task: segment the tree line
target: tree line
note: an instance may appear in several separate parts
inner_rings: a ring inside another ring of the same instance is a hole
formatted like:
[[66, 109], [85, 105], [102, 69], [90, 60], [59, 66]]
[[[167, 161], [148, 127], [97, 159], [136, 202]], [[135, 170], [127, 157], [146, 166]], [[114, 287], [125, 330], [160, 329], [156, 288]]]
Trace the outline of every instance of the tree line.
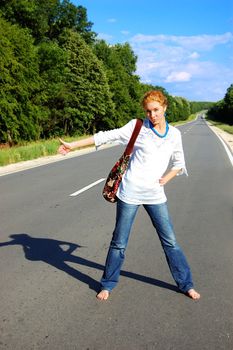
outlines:
[[228, 88], [224, 97], [225, 98], [221, 100], [215, 104], [209, 109], [207, 114], [210, 119], [222, 122], [231, 125], [233, 125], [233, 84], [231, 84], [229, 88]]
[[91, 134], [99, 130], [120, 127], [133, 118], [140, 117], [143, 113], [140, 103], [141, 98], [146, 91], [152, 89], [161, 89], [167, 97], [169, 102], [167, 117], [169, 122], [187, 119], [189, 115], [203, 109], [209, 108], [210, 102], [193, 102], [181, 97], [172, 96], [162, 87], [142, 83], [136, 73], [137, 58], [129, 43], [110, 45], [103, 40], [97, 40], [97, 34], [92, 29], [93, 23], [88, 20], [87, 11], [83, 6], [76, 6], [68, 0], [1, 0], [0, 5], [0, 143], [16, 144], [22, 141], [45, 139], [62, 135], [74, 135]]

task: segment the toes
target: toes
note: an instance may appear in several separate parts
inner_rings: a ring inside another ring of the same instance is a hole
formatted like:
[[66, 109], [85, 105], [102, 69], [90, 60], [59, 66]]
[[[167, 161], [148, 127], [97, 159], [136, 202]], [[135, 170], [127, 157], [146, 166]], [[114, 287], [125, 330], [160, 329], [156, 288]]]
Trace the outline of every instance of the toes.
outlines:
[[101, 292], [96, 295], [97, 299], [102, 300], [100, 301], [105, 300], [106, 301], [108, 299], [109, 295], [109, 291], [105, 290], [102, 290]]
[[187, 294], [191, 299], [195, 300], [199, 300], [200, 298], [200, 294], [193, 289], [189, 289], [191, 290], [188, 290]]

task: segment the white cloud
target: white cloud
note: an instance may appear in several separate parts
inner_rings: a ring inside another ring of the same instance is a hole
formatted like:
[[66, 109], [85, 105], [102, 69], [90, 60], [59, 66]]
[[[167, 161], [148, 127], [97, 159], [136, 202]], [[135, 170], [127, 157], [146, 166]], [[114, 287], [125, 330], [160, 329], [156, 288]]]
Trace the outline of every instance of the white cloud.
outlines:
[[[141, 78], [142, 81], [156, 85], [160, 85], [168, 89], [169, 93], [173, 94], [176, 91], [180, 91], [180, 95], [194, 100], [196, 95], [197, 99], [213, 101], [223, 98], [227, 88], [233, 82], [233, 71], [228, 64], [224, 65], [218, 58], [219, 51], [221, 48], [221, 60], [224, 56], [226, 47], [232, 44], [233, 40], [233, 33], [226, 33], [221, 35], [174, 36], [172, 35], [146, 35], [140, 34], [136, 35], [130, 39], [130, 43], [134, 51], [138, 58], [137, 65], [137, 73]], [[224, 59], [229, 61], [229, 54]]]
[[166, 78], [165, 82], [169, 83], [174, 82], [182, 82], [186, 81], [185, 82], [190, 80], [191, 76], [191, 74], [187, 72], [182, 71], [180, 72], [173, 72]]
[[97, 38], [100, 39], [106, 40], [108, 42], [112, 40], [113, 38], [113, 36], [105, 33], [98, 33]]
[[114, 23], [118, 21], [114, 18], [110, 18], [106, 20], [108, 21], [106, 22], [113, 23]]
[[196, 52], [194, 52], [190, 54], [189, 58], [193, 59], [197, 59], [201, 56]]
[[178, 45], [184, 48], [189, 49], [194, 48], [197, 50], [206, 51], [211, 50], [214, 46], [228, 43], [233, 41], [233, 34], [229, 32], [221, 35], [208, 35], [186, 36], [162, 35], [148, 35], [138, 34], [134, 36], [131, 40], [133, 44], [137, 45], [152, 43], [156, 42], [165, 43], [170, 43], [170, 45]]
[[126, 30], [122, 30], [121, 33], [121, 34], [125, 35], [129, 35], [130, 33], [130, 32]]

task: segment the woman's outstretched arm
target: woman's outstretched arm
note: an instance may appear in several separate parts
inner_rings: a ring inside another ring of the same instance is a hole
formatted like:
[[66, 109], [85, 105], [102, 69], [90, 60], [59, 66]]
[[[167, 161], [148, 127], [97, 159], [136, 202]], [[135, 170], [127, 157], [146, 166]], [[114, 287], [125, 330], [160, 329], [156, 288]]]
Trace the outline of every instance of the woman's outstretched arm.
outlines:
[[72, 150], [78, 148], [88, 146], [90, 146], [94, 144], [94, 136], [91, 136], [81, 140], [70, 142], [65, 142], [64, 140], [60, 139], [59, 140], [61, 144], [59, 148], [58, 149], [58, 153], [65, 155]]

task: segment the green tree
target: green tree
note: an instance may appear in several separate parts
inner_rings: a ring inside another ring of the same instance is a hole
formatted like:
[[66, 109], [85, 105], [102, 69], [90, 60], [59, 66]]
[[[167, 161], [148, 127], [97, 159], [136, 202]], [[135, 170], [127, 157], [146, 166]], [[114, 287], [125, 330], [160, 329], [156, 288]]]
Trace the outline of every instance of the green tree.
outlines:
[[207, 110], [212, 107], [215, 103], [214, 102], [200, 101], [190, 101], [191, 114], [193, 114], [203, 110]]
[[233, 125], [233, 84], [231, 84], [229, 88], [228, 88], [224, 98], [224, 109], [223, 114], [224, 112], [223, 119], [227, 124]]
[[168, 99], [168, 108], [166, 113], [168, 122], [174, 122], [179, 120], [179, 104], [176, 98], [171, 96], [169, 96]]
[[59, 135], [64, 132], [67, 133], [66, 127], [61, 126], [64, 112], [63, 95], [66, 90], [66, 82], [67, 62], [68, 56], [66, 51], [55, 42], [43, 42], [37, 47], [38, 53], [39, 66], [41, 81], [40, 100], [43, 107], [46, 112], [46, 117], [41, 121], [42, 137], [47, 138], [52, 136]]
[[59, 4], [59, 0], [39, 0], [41, 1], [33, 0], [2, 0], [0, 3], [0, 10], [3, 16], [10, 22], [14, 24], [17, 24], [22, 27], [29, 29], [33, 36], [36, 40], [40, 40], [45, 36], [49, 29], [49, 16], [53, 17], [57, 8]]
[[169, 96], [168, 101], [168, 111], [167, 113], [169, 122], [173, 122], [181, 120], [186, 120], [189, 116], [191, 112], [190, 111], [190, 106], [189, 101], [182, 97], [177, 97], [179, 96], [173, 97], [174, 96]]
[[17, 143], [20, 140], [29, 140], [39, 138], [40, 132], [39, 121], [43, 116], [43, 111], [37, 103], [37, 95], [40, 89], [40, 82], [39, 69], [36, 50], [33, 44], [33, 40], [27, 30], [19, 28], [17, 25], [12, 25], [0, 17], [0, 69], [1, 73], [0, 78], [0, 138], [1, 142]]
[[87, 20], [87, 12], [85, 8], [81, 6], [76, 6], [68, 0], [22, 0], [2, 0], [0, 3], [0, 12], [9, 22], [19, 24], [21, 27], [29, 29], [36, 40], [38, 42], [47, 38], [52, 39], [59, 39], [59, 37], [64, 30], [69, 28], [74, 30], [81, 34], [85, 41], [92, 44], [97, 34], [91, 30], [93, 23]]
[[64, 111], [62, 124], [63, 123], [64, 130], [71, 134], [78, 131], [80, 134], [85, 133], [93, 133], [97, 130], [106, 128], [113, 127], [112, 116], [114, 109], [105, 72], [102, 63], [97, 59], [90, 46], [88, 46], [79, 34], [71, 30], [67, 30], [63, 37], [64, 41], [64, 48], [67, 52], [68, 58], [66, 78], [66, 85], [62, 95]]
[[216, 103], [208, 110], [207, 114], [209, 118], [215, 120], [232, 125], [233, 125], [233, 84], [231, 84], [229, 88], [227, 90], [223, 100], [221, 100]]
[[86, 42], [86, 43], [91, 44], [93, 43], [96, 37], [96, 33], [92, 31], [93, 22], [88, 21], [87, 14], [87, 10], [82, 6], [76, 6], [68, 0], [63, 0], [61, 3], [59, 0], [58, 4], [49, 19], [49, 28], [48, 35], [50, 39], [59, 39], [59, 36], [63, 33], [64, 29], [71, 29], [79, 33]]
[[112, 93], [112, 99], [115, 105], [114, 126], [119, 127], [121, 126], [131, 119], [141, 115], [140, 100], [141, 93], [140, 86], [139, 77], [135, 74], [137, 58], [128, 43], [122, 44], [117, 44], [113, 46], [108, 45], [104, 40], [95, 43], [94, 50], [98, 58], [103, 62], [106, 72], [111, 93]]

